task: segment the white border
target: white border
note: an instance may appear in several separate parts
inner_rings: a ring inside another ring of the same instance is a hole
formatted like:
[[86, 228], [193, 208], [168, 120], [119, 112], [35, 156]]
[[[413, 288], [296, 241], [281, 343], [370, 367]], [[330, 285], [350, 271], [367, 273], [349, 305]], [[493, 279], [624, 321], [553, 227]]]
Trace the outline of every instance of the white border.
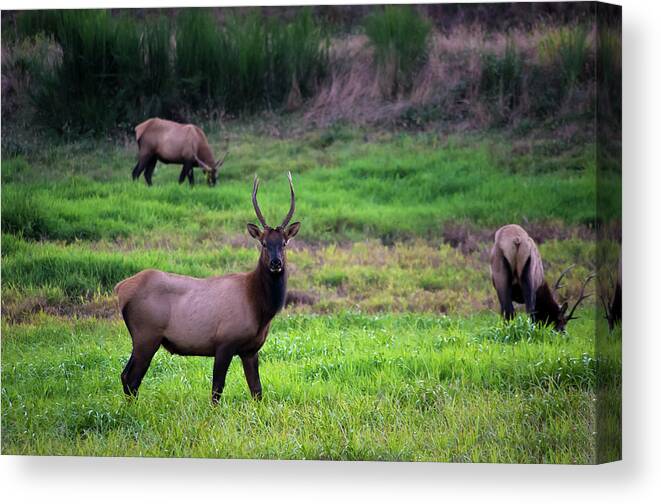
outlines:
[[[96, 503], [173, 502], [191, 504], [204, 501], [277, 502], [359, 500], [390, 502], [423, 499], [452, 502], [562, 503], [598, 500], [602, 502], [661, 502], [659, 435], [661, 420], [659, 400], [661, 336], [656, 319], [659, 309], [659, 220], [661, 210], [659, 149], [661, 149], [659, 52], [661, 45], [660, 10], [657, 3], [640, 0], [623, 0], [624, 124], [624, 303], [624, 461], [599, 467], [445, 464], [288, 462], [0, 456], [0, 496], [7, 502], [92, 502]], [[58, 2], [2, 0], [0, 8], [111, 7], [131, 6], [128, 1], [74, 1]], [[139, 0], [141, 6], [229, 5], [339, 3], [290, 1], [286, 2]]]

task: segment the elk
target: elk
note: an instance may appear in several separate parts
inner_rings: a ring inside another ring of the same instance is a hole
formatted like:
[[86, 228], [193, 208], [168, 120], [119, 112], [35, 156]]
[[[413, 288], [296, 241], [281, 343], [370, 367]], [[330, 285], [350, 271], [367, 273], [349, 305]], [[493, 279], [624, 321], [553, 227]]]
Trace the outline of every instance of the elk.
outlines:
[[151, 118], [141, 123], [135, 128], [136, 138], [139, 149], [139, 159], [132, 172], [132, 180], [137, 180], [143, 172], [147, 184], [152, 186], [152, 177], [157, 161], [167, 164], [183, 164], [179, 179], [180, 185], [187, 177], [190, 185], [194, 185], [193, 167], [199, 167], [204, 171], [209, 187], [216, 184], [218, 171], [223, 164], [228, 152], [217, 162], [215, 161], [207, 139], [201, 128], [191, 124], [181, 124], [171, 121], [158, 118]]
[[262, 229], [251, 223], [247, 224], [248, 233], [262, 246], [259, 259], [253, 271], [201, 279], [153, 270], [146, 270], [122, 281], [115, 287], [119, 308], [132, 339], [132, 353], [121, 375], [124, 392], [130, 396], [137, 396], [138, 389], [156, 351], [162, 346], [171, 353], [186, 356], [214, 356], [212, 387], [212, 403], [217, 403], [223, 390], [227, 371], [233, 356], [237, 355], [241, 358], [247, 382], [252, 396], [257, 399], [261, 398], [262, 389], [258, 371], [258, 353], [267, 337], [272, 319], [283, 307], [286, 297], [288, 273], [285, 248], [300, 229], [300, 222], [289, 223], [295, 211], [295, 196], [290, 172], [288, 176], [291, 198], [289, 211], [280, 225], [274, 228], [267, 225], [257, 202], [258, 179], [255, 175], [251, 201]]
[[563, 331], [570, 320], [575, 319], [574, 313], [579, 304], [591, 294], [584, 294], [586, 285], [594, 275], [589, 275], [583, 283], [577, 301], [567, 315], [568, 303], [564, 302], [561, 306], [556, 300], [555, 293], [561, 286], [562, 277], [574, 266], [571, 266], [563, 271], [551, 290], [545, 279], [542, 260], [535, 242], [521, 226], [511, 224], [502, 227], [496, 231], [494, 245], [490, 254], [491, 279], [498, 296], [502, 315], [507, 320], [513, 318], [515, 313], [512, 302], [525, 303], [526, 311], [534, 321], [540, 321], [553, 324], [556, 330]]
[[602, 304], [605, 311], [605, 317], [608, 323], [609, 329], [611, 332], [617, 323], [621, 323], [622, 317], [622, 267], [621, 258], [620, 256], [618, 263], [617, 277], [615, 281], [612, 298], [609, 301], [606, 295], [602, 296], [601, 299]]

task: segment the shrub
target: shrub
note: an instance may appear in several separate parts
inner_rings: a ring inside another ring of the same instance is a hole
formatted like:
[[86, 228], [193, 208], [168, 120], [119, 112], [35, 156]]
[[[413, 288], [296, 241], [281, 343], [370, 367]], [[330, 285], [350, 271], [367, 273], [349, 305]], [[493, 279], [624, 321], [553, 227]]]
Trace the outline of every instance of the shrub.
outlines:
[[374, 49], [376, 62], [380, 70], [385, 92], [391, 95], [410, 88], [415, 73], [426, 58], [428, 49], [427, 44], [432, 25], [409, 6], [385, 6], [383, 10], [368, 16], [365, 23], [365, 31]]

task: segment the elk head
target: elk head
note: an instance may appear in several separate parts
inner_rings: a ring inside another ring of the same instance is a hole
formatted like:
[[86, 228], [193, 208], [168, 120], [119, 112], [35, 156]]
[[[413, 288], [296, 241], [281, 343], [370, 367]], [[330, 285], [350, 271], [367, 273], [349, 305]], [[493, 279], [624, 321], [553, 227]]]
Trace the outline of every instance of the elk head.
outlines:
[[224, 163], [227, 156], [229, 152], [229, 149], [225, 154], [221, 160], [212, 165], [205, 164], [196, 154], [195, 159], [197, 163], [201, 168], [206, 176], [207, 184], [211, 187], [215, 186], [217, 181], [217, 177], [219, 170]]
[[[585, 289], [589, 281], [594, 278], [595, 274], [589, 274], [582, 284], [579, 295], [575, 303], [569, 312], [567, 314], [568, 304], [566, 301], [560, 306], [556, 305], [558, 310], [555, 319], [551, 321], [554, 323], [556, 330], [564, 332], [567, 324], [571, 320], [579, 318], [573, 315], [575, 311], [582, 301], [591, 296], [593, 294], [585, 294]], [[560, 275], [554, 286], [554, 291], [557, 292], [562, 287], [561, 282], [565, 274], [574, 267], [574, 264], [563, 271]]]
[[295, 207], [295, 196], [292, 181], [291, 174], [289, 171], [288, 176], [291, 197], [290, 202], [290, 208], [288, 213], [281, 224], [274, 228], [268, 226], [260, 210], [257, 200], [257, 193], [260, 181], [255, 175], [252, 197], [253, 206], [257, 217], [263, 229], [251, 223], [247, 225], [249, 234], [260, 243], [261, 247], [260, 263], [273, 274], [281, 274], [285, 269], [286, 259], [285, 252], [285, 248], [290, 239], [294, 237], [298, 232], [300, 228], [300, 222], [289, 223], [294, 213]]

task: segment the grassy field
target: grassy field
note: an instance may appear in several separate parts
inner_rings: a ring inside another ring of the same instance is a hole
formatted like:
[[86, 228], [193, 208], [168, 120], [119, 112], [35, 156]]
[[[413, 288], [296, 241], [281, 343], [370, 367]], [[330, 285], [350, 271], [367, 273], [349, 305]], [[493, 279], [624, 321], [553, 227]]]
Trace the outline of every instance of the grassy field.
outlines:
[[[524, 224], [538, 241], [550, 278], [574, 262], [563, 296], [574, 298], [585, 275], [594, 268], [595, 171], [594, 146], [570, 139], [532, 139], [522, 144], [495, 133], [454, 138], [431, 133], [399, 133], [338, 127], [277, 138], [246, 126], [235, 125], [209, 135], [216, 154], [229, 144], [230, 156], [215, 188], [178, 186], [179, 167], [159, 166], [151, 188], [129, 181], [136, 154], [132, 142], [84, 141], [23, 148], [23, 154], [2, 160], [2, 453], [349, 459], [590, 463], [594, 460], [593, 411], [595, 375], [594, 303], [586, 303], [566, 334], [530, 325], [525, 317], [506, 327], [499, 320], [488, 272], [488, 246], [495, 228], [510, 221]], [[116, 282], [148, 266], [198, 277], [250, 269], [258, 255], [244, 224], [256, 221], [249, 199], [253, 174], [261, 176], [260, 202], [268, 222], [279, 222], [288, 208], [286, 170], [293, 172], [301, 231], [289, 253], [291, 289], [307, 293], [314, 303], [289, 307], [277, 319], [261, 354], [264, 401], [251, 401], [239, 365], [232, 364], [221, 405], [210, 406], [211, 360], [157, 354], [136, 401], [125, 401], [118, 376], [130, 352], [130, 339], [109, 295]]]

